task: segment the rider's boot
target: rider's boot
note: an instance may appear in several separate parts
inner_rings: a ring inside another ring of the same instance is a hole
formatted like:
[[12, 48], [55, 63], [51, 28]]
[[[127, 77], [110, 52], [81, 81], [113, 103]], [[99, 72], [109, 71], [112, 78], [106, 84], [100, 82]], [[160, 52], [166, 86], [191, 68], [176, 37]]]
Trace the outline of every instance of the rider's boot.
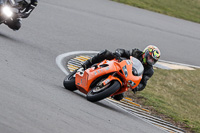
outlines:
[[112, 98], [118, 101], [122, 100], [124, 96], [124, 93], [123, 93], [116, 95], [112, 96]]
[[85, 70], [92, 66], [91, 59], [89, 59], [83, 63], [82, 66], [84, 69]]
[[114, 59], [114, 55], [112, 54], [113, 53], [107, 50], [104, 50], [98, 53], [98, 54], [94, 56], [90, 59], [83, 63], [82, 66], [85, 70], [86, 69], [90, 67], [94, 64], [98, 63], [106, 59], [110, 60], [113, 59]]

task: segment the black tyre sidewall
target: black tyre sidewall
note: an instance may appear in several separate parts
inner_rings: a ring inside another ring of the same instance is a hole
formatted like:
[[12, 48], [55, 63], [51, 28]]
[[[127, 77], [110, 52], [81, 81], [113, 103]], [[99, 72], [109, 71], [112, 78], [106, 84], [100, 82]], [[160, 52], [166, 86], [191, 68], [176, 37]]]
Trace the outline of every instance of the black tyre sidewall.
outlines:
[[73, 91], [77, 90], [75, 83], [75, 79], [76, 78], [72, 77], [76, 72], [77, 71], [73, 71], [73, 72], [66, 76], [63, 82], [63, 86], [67, 89], [71, 91]]
[[114, 80], [115, 81], [111, 81], [111, 85], [109, 87], [102, 91], [98, 93], [93, 94], [92, 92], [92, 88], [88, 93], [87, 96], [87, 100], [92, 102], [96, 102], [108, 97], [112, 94], [115, 93], [119, 88], [120, 90], [120, 83], [118, 81]]

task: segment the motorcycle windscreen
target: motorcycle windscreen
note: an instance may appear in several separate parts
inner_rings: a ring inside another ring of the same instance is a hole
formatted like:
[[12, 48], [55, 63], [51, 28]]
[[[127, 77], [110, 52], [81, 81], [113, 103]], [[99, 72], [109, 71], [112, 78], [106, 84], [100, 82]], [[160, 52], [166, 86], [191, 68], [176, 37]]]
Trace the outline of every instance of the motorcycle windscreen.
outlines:
[[136, 58], [132, 57], [131, 59], [133, 63], [133, 66], [132, 66], [135, 71], [136, 69], [137, 76], [139, 76], [143, 74], [144, 68], [141, 62]]

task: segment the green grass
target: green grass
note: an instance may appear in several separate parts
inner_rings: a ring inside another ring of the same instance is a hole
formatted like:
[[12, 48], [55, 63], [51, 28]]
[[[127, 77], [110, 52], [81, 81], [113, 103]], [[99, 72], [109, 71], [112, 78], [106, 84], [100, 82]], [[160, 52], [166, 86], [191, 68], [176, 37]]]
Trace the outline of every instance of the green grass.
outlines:
[[111, 0], [114, 1], [124, 3], [129, 5], [134, 6], [145, 9], [168, 15], [171, 16], [183, 19], [195, 22], [200, 23], [200, 0]]
[[[192, 132], [192, 131], [200, 133], [200, 70], [191, 71], [183, 70], [164, 70], [156, 69], [153, 77], [149, 81], [147, 86], [144, 91], [138, 92], [135, 96], [130, 91], [127, 93], [128, 97], [132, 97], [139, 102], [141, 102], [150, 109], [157, 114], [164, 117], [164, 118], [177, 123], [181, 126], [186, 126], [181, 128], [187, 129]], [[164, 14], [175, 17], [195, 22], [200, 23], [200, 0], [112, 0], [114, 1], [124, 3], [130, 5]]]
[[188, 71], [190, 70], [166, 70], [156, 69], [154, 74], [152, 78], [148, 81], [148, 84], [144, 90], [140, 92], [137, 92], [137, 95], [133, 95], [133, 93], [127, 93], [128, 97], [132, 97], [134, 99], [139, 99], [140, 102], [143, 101], [143, 105], [150, 107], [152, 107], [154, 111], [156, 111], [161, 117], [163, 114], [168, 117], [175, 122], [184, 124], [185, 127], [181, 127], [183, 128], [187, 127], [188, 128], [192, 131], [200, 133], [200, 69], [196, 70]]

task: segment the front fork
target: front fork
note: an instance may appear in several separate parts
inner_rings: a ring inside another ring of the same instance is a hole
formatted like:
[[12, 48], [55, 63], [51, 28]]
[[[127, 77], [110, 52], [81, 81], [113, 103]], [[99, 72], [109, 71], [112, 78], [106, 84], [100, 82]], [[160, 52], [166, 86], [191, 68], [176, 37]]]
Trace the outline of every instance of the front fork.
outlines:
[[121, 80], [119, 78], [115, 77], [116, 73], [113, 74], [108, 76], [102, 83], [104, 86], [109, 83], [113, 80], [115, 80], [120, 81], [118, 82], [122, 85], [120, 86], [123, 86], [123, 84]]
[[127, 85], [126, 81], [122, 81], [122, 79], [121, 79], [116, 76], [118, 74], [116, 73], [113, 74], [108, 76], [109, 77], [105, 79], [102, 83], [103, 86], [105, 86], [111, 82], [111, 81], [116, 80], [120, 83], [121, 87], [117, 92], [111, 95], [111, 96], [120, 94], [127, 91], [129, 87]]

